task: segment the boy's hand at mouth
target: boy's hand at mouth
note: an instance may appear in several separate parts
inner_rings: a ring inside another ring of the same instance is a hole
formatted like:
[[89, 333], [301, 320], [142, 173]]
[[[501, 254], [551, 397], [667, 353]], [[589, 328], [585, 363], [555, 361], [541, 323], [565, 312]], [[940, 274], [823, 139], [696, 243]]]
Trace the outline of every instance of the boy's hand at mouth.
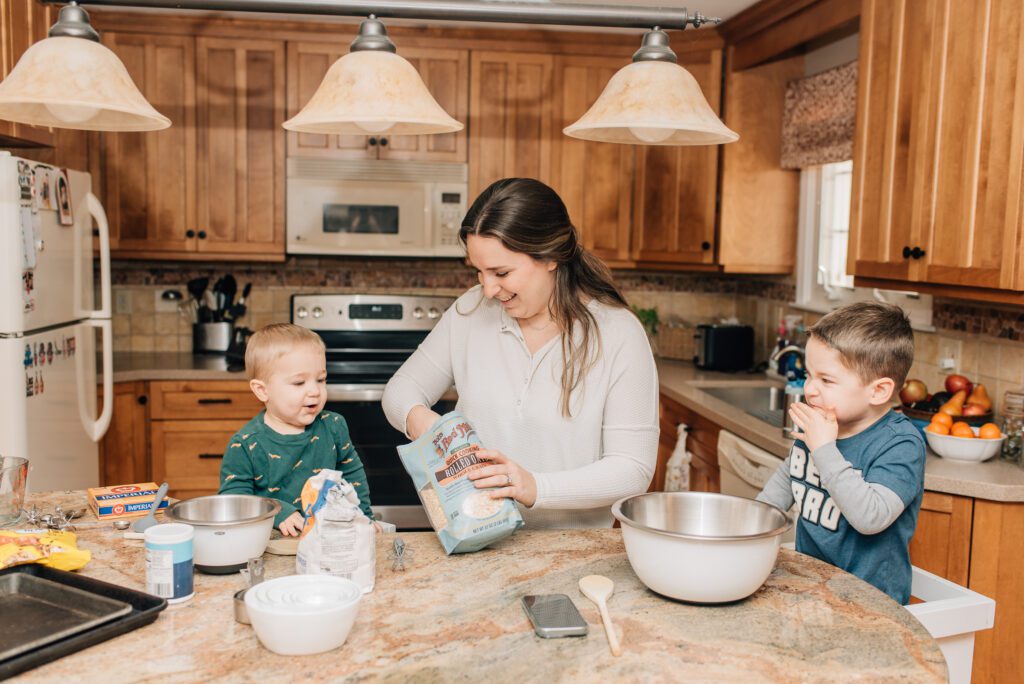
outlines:
[[801, 402], [796, 402], [789, 408], [789, 414], [796, 426], [800, 429], [801, 433], [797, 435], [807, 446], [812, 452], [821, 446], [837, 440], [838, 436], [838, 425], [834, 409], [818, 409]]

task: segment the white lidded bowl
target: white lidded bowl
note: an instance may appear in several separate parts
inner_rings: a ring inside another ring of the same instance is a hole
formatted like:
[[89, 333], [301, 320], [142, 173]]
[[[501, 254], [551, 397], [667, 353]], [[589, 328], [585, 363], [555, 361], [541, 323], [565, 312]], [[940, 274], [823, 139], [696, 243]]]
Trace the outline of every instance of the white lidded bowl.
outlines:
[[[1006, 438], [1006, 434], [997, 439], [984, 439], [977, 437], [973, 438], [936, 434], [926, 430], [924, 434], [930, 448], [941, 457], [951, 460], [970, 462], [981, 462], [989, 459], [1000, 453]], [[980, 428], [972, 426], [972, 431], [978, 436]]]
[[281, 655], [310, 655], [332, 650], [344, 645], [358, 613], [362, 591], [357, 583], [349, 579], [328, 575], [293, 575], [274, 579], [256, 585], [245, 592], [245, 603], [249, 619], [260, 641], [268, 650]]
[[696, 603], [721, 603], [735, 601], [748, 597], [760, 588], [774, 568], [782, 536], [793, 525], [784, 512], [770, 505], [741, 497], [701, 492], [654, 492], [621, 499], [612, 506], [612, 514], [620, 521], [628, 559], [635, 573], [648, 588], [667, 597]]
[[273, 499], [251, 495], [226, 494], [199, 497], [176, 502], [167, 511], [167, 518], [175, 522], [185, 523], [194, 527], [193, 553], [195, 568], [207, 574], [225, 574], [237, 572], [245, 567], [249, 559], [261, 557], [266, 549], [273, 527], [274, 519], [281, 507], [281, 503]]

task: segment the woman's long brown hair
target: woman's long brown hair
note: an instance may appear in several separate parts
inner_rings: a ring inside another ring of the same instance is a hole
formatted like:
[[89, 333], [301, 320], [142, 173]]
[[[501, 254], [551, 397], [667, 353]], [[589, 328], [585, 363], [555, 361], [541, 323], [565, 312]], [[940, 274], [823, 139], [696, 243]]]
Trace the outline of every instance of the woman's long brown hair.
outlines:
[[[469, 235], [497, 238], [508, 250], [525, 254], [536, 260], [556, 263], [554, 292], [549, 307], [550, 314], [560, 328], [563, 363], [561, 382], [561, 406], [563, 416], [570, 417], [570, 398], [598, 357], [601, 343], [596, 320], [586, 305], [590, 298], [611, 306], [628, 307], [627, 302], [616, 285], [609, 269], [602, 261], [583, 248], [563, 201], [553, 189], [538, 180], [519, 178], [509, 178], [494, 182], [476, 198], [463, 221], [459, 236], [465, 246]], [[578, 344], [574, 339], [577, 328], [580, 332]]]

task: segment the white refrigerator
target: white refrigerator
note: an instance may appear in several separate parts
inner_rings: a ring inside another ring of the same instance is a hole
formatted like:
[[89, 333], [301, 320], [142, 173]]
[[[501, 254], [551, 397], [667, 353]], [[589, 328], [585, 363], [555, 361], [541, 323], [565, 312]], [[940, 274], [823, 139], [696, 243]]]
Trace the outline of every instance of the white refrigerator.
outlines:
[[[101, 204], [91, 192], [91, 175], [22, 159], [0, 152], [0, 455], [29, 458], [28, 492], [96, 487], [100, 480], [97, 443], [109, 427], [112, 410], [112, 348], [109, 241], [107, 221]], [[100, 306], [95, 308], [93, 226], [99, 230]], [[102, 410], [98, 416], [97, 338], [102, 339]]]

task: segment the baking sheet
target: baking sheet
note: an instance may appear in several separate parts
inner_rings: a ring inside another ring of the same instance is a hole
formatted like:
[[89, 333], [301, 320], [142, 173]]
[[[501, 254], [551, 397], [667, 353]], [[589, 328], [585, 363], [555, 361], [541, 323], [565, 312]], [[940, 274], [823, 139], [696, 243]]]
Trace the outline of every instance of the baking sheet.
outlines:
[[132, 608], [128, 603], [89, 592], [50, 580], [26, 574], [10, 574], [0, 577], [0, 614], [6, 616], [0, 622], [0, 661], [52, 643], [110, 621], [131, 612]]

